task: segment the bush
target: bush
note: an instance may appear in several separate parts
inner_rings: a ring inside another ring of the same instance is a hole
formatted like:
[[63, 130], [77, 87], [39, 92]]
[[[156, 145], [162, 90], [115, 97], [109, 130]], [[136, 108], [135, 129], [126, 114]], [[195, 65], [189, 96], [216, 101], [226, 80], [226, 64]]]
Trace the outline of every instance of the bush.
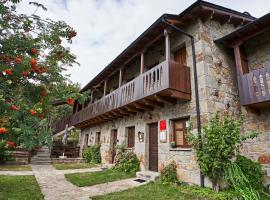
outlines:
[[228, 190], [229, 191], [224, 191], [216, 192], [209, 188], [203, 188], [199, 186], [181, 186], [182, 189], [187, 191], [189, 193], [197, 197], [199, 198], [197, 199], [217, 200], [226, 200], [237, 199], [234, 197], [238, 196], [232, 191]]
[[8, 154], [8, 149], [6, 147], [6, 142], [2, 141], [2, 143], [0, 140], [0, 164], [2, 164], [6, 162], [7, 161], [11, 160], [11, 157], [9, 153]]
[[101, 158], [100, 147], [102, 146], [98, 145], [94, 145], [84, 150], [83, 155], [83, 157], [87, 163], [101, 163]]
[[115, 169], [118, 169], [125, 172], [129, 172], [134, 173], [139, 170], [140, 163], [135, 153], [134, 153], [130, 151], [123, 152], [119, 151], [117, 157], [115, 164]]
[[176, 183], [177, 181], [177, 167], [175, 161], [172, 162], [161, 170], [160, 173], [160, 182], [163, 183]]
[[243, 173], [248, 180], [250, 184], [254, 189], [259, 190], [263, 189], [263, 182], [265, 173], [264, 172], [260, 164], [260, 163], [255, 162], [243, 156], [239, 155], [238, 155], [236, 160], [235, 162], [240, 168]]

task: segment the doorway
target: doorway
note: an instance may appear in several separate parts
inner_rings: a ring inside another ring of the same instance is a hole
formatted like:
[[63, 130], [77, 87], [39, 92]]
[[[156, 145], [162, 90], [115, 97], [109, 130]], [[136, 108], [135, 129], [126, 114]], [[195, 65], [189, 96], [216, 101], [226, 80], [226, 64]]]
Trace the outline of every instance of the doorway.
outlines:
[[154, 124], [149, 124], [149, 170], [152, 171], [158, 171], [158, 123], [152, 123]]
[[112, 147], [111, 145], [112, 153], [112, 163], [114, 163], [116, 154], [117, 137], [117, 129], [113, 129], [111, 133], [111, 141]]

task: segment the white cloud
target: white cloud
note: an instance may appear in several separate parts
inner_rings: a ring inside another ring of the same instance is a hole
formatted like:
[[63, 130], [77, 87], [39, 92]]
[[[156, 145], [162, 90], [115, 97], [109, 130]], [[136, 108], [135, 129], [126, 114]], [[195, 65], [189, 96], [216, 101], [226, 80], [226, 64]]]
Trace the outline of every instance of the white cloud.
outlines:
[[[57, 20], [63, 20], [75, 28], [78, 34], [71, 46], [71, 50], [78, 56], [78, 62], [82, 65], [79, 67], [75, 66], [68, 71], [71, 75], [71, 81], [78, 82], [83, 86], [88, 82], [119, 54], [146, 29], [160, 16], [164, 13], [178, 14], [194, 2], [193, 0], [130, 0], [42, 0], [37, 1], [43, 3], [48, 9], [47, 13], [40, 10], [37, 13], [42, 16]], [[242, 12], [247, 11], [254, 16], [259, 17], [270, 11], [270, 5], [268, 0], [236, 0], [232, 1], [224, 0], [211, 0], [210, 2]], [[21, 4], [20, 11], [31, 13], [34, 9], [26, 3], [30, 0], [24, 0]]]

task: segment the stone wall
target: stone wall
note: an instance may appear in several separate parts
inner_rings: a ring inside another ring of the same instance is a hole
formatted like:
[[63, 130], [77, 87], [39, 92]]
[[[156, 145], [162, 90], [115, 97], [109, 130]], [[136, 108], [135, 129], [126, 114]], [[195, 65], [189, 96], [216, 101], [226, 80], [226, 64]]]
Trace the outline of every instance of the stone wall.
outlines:
[[270, 66], [270, 43], [270, 39], [269, 34], [270, 36], [270, 31], [268, 31], [258, 35], [245, 43], [246, 54], [248, 61], [250, 70], [255, 69], [261, 68], [265, 67]]
[[[262, 130], [263, 134], [256, 139], [248, 141], [243, 147], [242, 153], [255, 160], [259, 159], [261, 155], [266, 155], [269, 150], [269, 138], [270, 120], [268, 111], [263, 112], [260, 116], [253, 112], [240, 106], [236, 80], [234, 59], [232, 50], [228, 49], [221, 45], [215, 44], [215, 40], [235, 30], [234, 26], [230, 24], [226, 24], [222, 25], [215, 21], [209, 20], [203, 23], [199, 20], [190, 24], [185, 30], [194, 36], [195, 40], [196, 55], [198, 75], [200, 103], [202, 123], [206, 124], [211, 116], [218, 111], [222, 112], [225, 111], [238, 116], [243, 113], [246, 118], [243, 133], [244, 134], [249, 130]], [[89, 127], [82, 130], [82, 136], [89, 134], [89, 145], [93, 144], [96, 131], [101, 133], [101, 144], [102, 162], [107, 163], [111, 162], [111, 152], [112, 148], [111, 133], [112, 129], [117, 129], [118, 133], [118, 144], [126, 144], [127, 140], [127, 127], [131, 126], [135, 126], [135, 145], [134, 150], [141, 162], [141, 170], [147, 170], [149, 165], [148, 160], [149, 150], [148, 139], [149, 135], [148, 130], [148, 124], [162, 120], [166, 120], [168, 125], [167, 132], [167, 141], [164, 143], [159, 142], [158, 146], [159, 168], [173, 160], [177, 162], [177, 174], [179, 179], [191, 183], [200, 184], [199, 168], [196, 162], [196, 157], [193, 149], [175, 149], [170, 148], [169, 139], [169, 134], [171, 131], [171, 120], [179, 118], [188, 117], [193, 124], [194, 128], [194, 132], [196, 132], [196, 116], [193, 68], [191, 46], [190, 40], [184, 36], [178, 33], [173, 33], [171, 36], [171, 50], [172, 52], [181, 46], [185, 45], [187, 50], [187, 64], [190, 68], [191, 76], [192, 100], [185, 103], [179, 101], [176, 105], [166, 105], [162, 108], [156, 108], [152, 111], [137, 113], [136, 115]], [[138, 131], [145, 133], [145, 142], [138, 142]], [[210, 182], [206, 180], [206, 184], [210, 187]], [[140, 69], [134, 67], [131, 69]], [[83, 138], [80, 143], [83, 144]], [[151, 64], [151, 61], [146, 62]], [[147, 59], [149, 59], [149, 53]]]

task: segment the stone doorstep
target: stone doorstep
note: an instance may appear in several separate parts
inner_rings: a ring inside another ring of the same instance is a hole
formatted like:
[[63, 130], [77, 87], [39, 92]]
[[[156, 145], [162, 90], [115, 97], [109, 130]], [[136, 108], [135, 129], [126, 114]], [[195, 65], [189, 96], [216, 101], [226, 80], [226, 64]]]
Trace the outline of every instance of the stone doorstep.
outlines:
[[138, 171], [140, 172], [136, 172], [136, 177], [142, 179], [151, 181], [155, 181], [159, 178], [160, 174], [159, 172], [149, 171]]

